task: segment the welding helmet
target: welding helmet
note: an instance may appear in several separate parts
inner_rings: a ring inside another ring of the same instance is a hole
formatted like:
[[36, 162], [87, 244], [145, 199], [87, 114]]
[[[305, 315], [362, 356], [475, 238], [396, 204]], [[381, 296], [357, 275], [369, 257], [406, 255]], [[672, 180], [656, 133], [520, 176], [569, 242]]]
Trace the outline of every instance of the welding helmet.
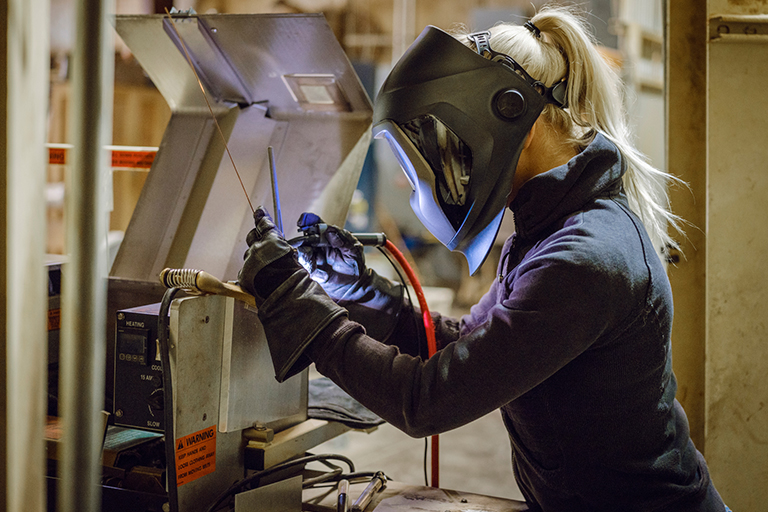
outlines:
[[532, 78], [509, 56], [493, 51], [489, 44], [489, 31], [467, 36], [476, 44], [477, 52], [436, 27], [429, 26], [425, 29], [393, 68], [380, 90], [374, 106], [373, 134], [388, 141], [412, 188], [410, 203], [416, 215], [428, 230], [449, 249], [464, 254], [469, 264], [470, 274], [474, 274], [486, 258], [496, 238], [506, 207], [519, 157], [526, 137], [547, 102], [563, 104], [565, 81], [549, 89]]

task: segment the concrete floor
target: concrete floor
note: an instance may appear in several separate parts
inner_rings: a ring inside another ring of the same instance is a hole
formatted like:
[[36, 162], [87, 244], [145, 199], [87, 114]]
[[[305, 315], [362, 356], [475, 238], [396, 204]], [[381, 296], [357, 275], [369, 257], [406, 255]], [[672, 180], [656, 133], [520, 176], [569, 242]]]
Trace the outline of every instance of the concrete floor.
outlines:
[[[499, 412], [496, 411], [465, 426], [440, 435], [440, 488], [513, 499], [522, 500], [522, 496], [515, 483], [511, 467], [509, 442]], [[383, 471], [390, 479], [413, 485], [424, 485], [424, 440], [412, 438], [388, 424], [384, 424], [370, 434], [355, 431], [347, 433], [321, 445], [311, 451], [316, 454], [331, 453], [345, 455], [353, 461], [358, 471]]]

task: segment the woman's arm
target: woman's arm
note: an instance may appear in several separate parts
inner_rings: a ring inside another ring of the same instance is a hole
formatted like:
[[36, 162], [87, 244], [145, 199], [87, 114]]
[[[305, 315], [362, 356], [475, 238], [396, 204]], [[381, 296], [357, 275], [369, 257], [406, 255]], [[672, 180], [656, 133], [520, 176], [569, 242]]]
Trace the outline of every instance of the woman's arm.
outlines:
[[364, 405], [393, 425], [414, 437], [426, 436], [452, 429], [474, 420], [515, 399], [542, 382], [587, 349], [627, 314], [630, 297], [622, 296], [627, 289], [618, 282], [611, 282], [615, 275], [584, 259], [575, 260], [555, 251], [530, 260], [519, 273], [514, 289], [506, 299], [490, 308], [484, 322], [445, 346], [428, 360], [403, 353], [396, 347], [380, 343], [366, 336], [358, 325], [344, 318], [335, 319], [318, 337], [307, 352], [319, 371], [333, 380]]

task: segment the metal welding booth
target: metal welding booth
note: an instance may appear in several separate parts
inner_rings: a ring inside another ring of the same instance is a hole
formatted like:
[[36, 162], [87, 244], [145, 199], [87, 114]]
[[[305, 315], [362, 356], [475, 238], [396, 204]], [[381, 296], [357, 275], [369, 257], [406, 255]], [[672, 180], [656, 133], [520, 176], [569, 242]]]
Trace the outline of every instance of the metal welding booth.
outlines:
[[[163, 268], [200, 268], [227, 281], [236, 279], [246, 247], [244, 240], [253, 223], [249, 203], [272, 205], [270, 163], [276, 174], [286, 234], [304, 210], [316, 211], [329, 221], [342, 224], [368, 147], [372, 106], [354, 71], [322, 15], [186, 15], [117, 16], [115, 28], [169, 104], [172, 116], [111, 271], [108, 294], [108, 333], [114, 333], [114, 343], [108, 349], [107, 395], [113, 397], [113, 426], [107, 434], [107, 443], [113, 443], [115, 479], [103, 489], [104, 506], [145, 511], [172, 504], [166, 484], [168, 464], [175, 464], [175, 480], [167, 483], [175, 491], [178, 510], [204, 510], [236, 480], [304, 454], [309, 448], [346, 430], [341, 424], [307, 421], [307, 371], [281, 385], [275, 380], [264, 336], [254, 308], [227, 296], [189, 296], [172, 301], [167, 322], [173, 390], [173, 439], [163, 439], [165, 406], [158, 324], [159, 301], [164, 291], [157, 278]], [[174, 445], [175, 460], [152, 467], [164, 440]], [[302, 486], [293, 479], [280, 492], [300, 501]], [[274, 161], [270, 161], [267, 148], [274, 148]]]

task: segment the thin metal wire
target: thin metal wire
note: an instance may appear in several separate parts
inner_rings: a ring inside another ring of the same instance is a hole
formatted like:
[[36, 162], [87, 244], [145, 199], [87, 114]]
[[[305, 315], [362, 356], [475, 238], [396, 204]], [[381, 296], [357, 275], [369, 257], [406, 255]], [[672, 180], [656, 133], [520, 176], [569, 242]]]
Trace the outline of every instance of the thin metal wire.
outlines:
[[215, 115], [213, 111], [204, 87], [196, 71], [183, 39], [175, 24], [167, 7], [165, 9], [168, 19], [178, 38], [188, 63], [193, 72], [204, 98], [223, 143], [239, 182], [253, 214], [255, 211], [234, 161], [228, 146], [226, 139]]

